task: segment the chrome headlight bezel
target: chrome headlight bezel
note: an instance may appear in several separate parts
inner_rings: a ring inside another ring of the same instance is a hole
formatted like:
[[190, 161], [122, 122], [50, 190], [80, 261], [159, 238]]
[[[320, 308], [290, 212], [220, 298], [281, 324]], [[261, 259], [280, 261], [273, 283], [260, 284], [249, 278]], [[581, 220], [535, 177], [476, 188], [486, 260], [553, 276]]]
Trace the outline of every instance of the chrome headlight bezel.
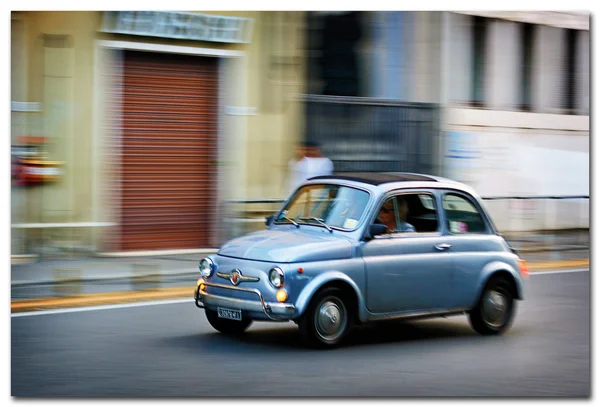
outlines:
[[214, 271], [215, 267], [214, 263], [210, 258], [206, 257], [199, 262], [199, 268], [200, 274], [204, 277], [210, 277]]
[[278, 267], [273, 267], [269, 272], [269, 281], [272, 286], [277, 289], [283, 287], [285, 281], [284, 280], [284, 272]]

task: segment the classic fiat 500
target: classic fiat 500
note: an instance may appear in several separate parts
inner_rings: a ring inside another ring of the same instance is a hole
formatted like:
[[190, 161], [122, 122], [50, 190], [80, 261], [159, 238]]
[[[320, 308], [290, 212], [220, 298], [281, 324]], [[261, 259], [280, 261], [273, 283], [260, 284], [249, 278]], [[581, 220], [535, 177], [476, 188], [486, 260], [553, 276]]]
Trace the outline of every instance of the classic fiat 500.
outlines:
[[496, 230], [478, 195], [468, 186], [444, 178], [410, 173], [367, 173], [314, 177], [300, 186], [273, 216], [267, 218], [265, 230], [234, 239], [223, 245], [217, 253], [200, 260], [199, 267], [201, 275], [195, 293], [195, 305], [204, 309], [209, 323], [220, 332], [233, 335], [243, 333], [254, 320], [271, 321], [295, 321], [308, 344], [324, 347], [334, 347], [343, 340], [354, 325], [392, 318], [419, 318], [466, 313], [475, 332], [490, 335], [503, 333], [512, 323], [516, 300], [523, 300], [523, 283], [528, 274], [527, 265]]

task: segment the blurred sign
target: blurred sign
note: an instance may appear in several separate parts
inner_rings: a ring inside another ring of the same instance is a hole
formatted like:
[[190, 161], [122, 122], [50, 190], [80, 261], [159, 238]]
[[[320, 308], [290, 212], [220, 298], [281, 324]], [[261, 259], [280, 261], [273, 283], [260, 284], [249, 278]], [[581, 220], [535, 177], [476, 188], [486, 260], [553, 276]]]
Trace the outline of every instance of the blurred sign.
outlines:
[[471, 133], [451, 131], [447, 132], [446, 145], [446, 151], [445, 158], [449, 177], [455, 180], [463, 182], [472, 181], [476, 173], [478, 161], [481, 157], [481, 152], [477, 144], [476, 137]]
[[249, 43], [251, 39], [253, 20], [245, 18], [202, 14], [198, 13], [151, 11], [106, 11], [104, 15], [101, 31], [111, 33], [194, 40], [231, 43]]
[[16, 112], [41, 112], [41, 104], [38, 102], [23, 102], [11, 101], [11, 111]]

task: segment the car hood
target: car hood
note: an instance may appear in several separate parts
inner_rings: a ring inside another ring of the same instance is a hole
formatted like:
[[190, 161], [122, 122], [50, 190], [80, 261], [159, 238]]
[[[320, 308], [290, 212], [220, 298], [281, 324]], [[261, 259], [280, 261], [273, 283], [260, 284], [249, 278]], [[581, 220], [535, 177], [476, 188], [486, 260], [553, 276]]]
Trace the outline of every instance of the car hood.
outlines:
[[331, 234], [324, 229], [308, 226], [304, 226], [299, 229], [289, 230], [268, 230], [257, 232], [231, 240], [222, 246], [218, 254], [220, 255], [254, 260], [286, 263], [293, 262], [320, 261], [350, 258], [352, 254], [352, 244], [348, 239]]

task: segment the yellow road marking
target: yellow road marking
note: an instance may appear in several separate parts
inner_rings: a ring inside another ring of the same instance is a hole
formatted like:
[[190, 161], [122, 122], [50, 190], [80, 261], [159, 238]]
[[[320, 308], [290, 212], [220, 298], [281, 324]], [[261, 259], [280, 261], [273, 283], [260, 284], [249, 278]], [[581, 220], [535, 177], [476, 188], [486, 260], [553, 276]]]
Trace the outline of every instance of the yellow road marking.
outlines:
[[528, 267], [530, 271], [541, 270], [561, 269], [566, 268], [570, 268], [589, 267], [589, 259], [575, 259], [573, 260], [566, 260], [552, 261], [540, 262], [528, 263]]
[[183, 287], [163, 288], [150, 290], [123, 292], [119, 292], [92, 294], [86, 294], [52, 298], [44, 298], [21, 300], [15, 300], [11, 302], [11, 312], [21, 312], [50, 309], [88, 306], [125, 303], [134, 302], [161, 300], [179, 298], [188, 298], [192, 299], [194, 294], [194, 286]]

